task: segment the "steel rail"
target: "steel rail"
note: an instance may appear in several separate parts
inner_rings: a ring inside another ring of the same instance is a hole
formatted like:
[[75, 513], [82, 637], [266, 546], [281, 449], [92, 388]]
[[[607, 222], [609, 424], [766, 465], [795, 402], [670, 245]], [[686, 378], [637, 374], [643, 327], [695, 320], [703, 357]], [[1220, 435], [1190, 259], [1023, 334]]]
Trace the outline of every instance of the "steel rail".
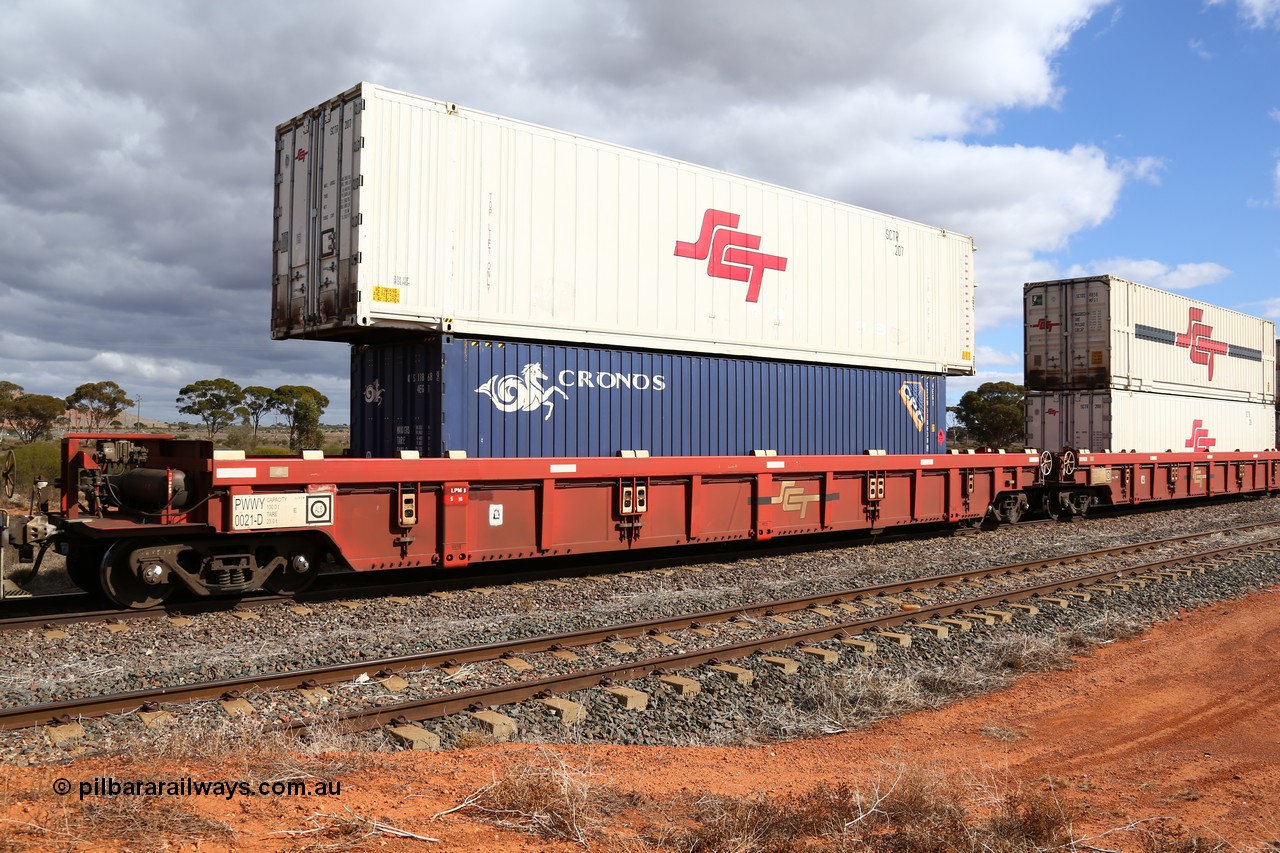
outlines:
[[[875, 629], [886, 629], [933, 618], [955, 617], [1013, 601], [1039, 598], [1051, 593], [1095, 584], [1110, 578], [1133, 577], [1195, 560], [1203, 560], [1263, 547], [1280, 549], [1280, 537], [1267, 543], [1230, 546], [1199, 554], [1170, 558], [1138, 567], [1110, 570], [1060, 581], [907, 611], [903, 611], [746, 641], [581, 672], [472, 690], [459, 693], [387, 705], [372, 706], [336, 715], [337, 726], [347, 732], [364, 731], [388, 724], [434, 719], [469, 710], [474, 710], [637, 679], [674, 670], [683, 670], [845, 637]], [[313, 720], [295, 720], [280, 724], [276, 728], [297, 733], [312, 728]]]

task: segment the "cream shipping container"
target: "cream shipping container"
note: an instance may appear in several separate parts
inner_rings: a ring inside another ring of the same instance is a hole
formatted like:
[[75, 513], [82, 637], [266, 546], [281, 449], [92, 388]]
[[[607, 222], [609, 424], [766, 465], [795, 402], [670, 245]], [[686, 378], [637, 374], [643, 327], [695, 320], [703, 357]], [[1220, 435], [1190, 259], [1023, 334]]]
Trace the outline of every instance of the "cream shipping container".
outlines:
[[1258, 451], [1276, 447], [1276, 410], [1269, 404], [1110, 389], [1106, 390], [1027, 394], [1026, 405], [1027, 446], [1043, 450], [1060, 450], [1067, 447], [1091, 451], [1186, 452]]
[[1025, 375], [1028, 391], [1083, 390], [1119, 390], [1148, 391], [1271, 404], [1276, 400], [1275, 323], [1111, 276], [1028, 283], [1024, 287]]
[[751, 179], [363, 83], [277, 127], [272, 336], [378, 343], [407, 331], [866, 366], [941, 374], [974, 372], [974, 245], [967, 236]]

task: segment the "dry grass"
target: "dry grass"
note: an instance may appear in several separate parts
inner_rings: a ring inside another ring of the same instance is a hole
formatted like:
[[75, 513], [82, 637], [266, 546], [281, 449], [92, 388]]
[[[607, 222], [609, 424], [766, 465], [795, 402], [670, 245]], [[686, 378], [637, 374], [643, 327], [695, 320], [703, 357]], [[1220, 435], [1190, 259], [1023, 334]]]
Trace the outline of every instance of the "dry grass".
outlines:
[[[623, 798], [614, 789], [596, 782], [590, 773], [571, 768], [554, 753], [544, 750], [532, 761], [512, 769], [438, 817], [465, 810], [495, 824], [584, 845], [606, 840], [608, 848], [629, 847], [707, 853], [722, 851], [793, 853], [824, 850], [866, 851], [870, 853], [951, 853], [958, 850], [1009, 853], [1016, 851], [1073, 849], [1073, 810], [1059, 800], [1053, 788], [1029, 790], [1018, 786], [962, 782], [942, 773], [910, 767], [895, 768], [864, 791], [847, 783], [818, 785], [798, 795], [775, 797], [689, 796], [660, 799]], [[626, 823], [638, 824], [639, 838], [624, 839], [605, 833], [608, 828]]]
[[1062, 637], [1020, 636], [1014, 635], [1000, 638], [995, 645], [994, 655], [999, 667], [1017, 672], [1045, 672], [1066, 669], [1072, 665], [1073, 648]]
[[467, 730], [459, 733], [456, 739], [455, 748], [462, 749], [476, 748], [491, 745], [498, 742], [493, 736], [479, 731]]
[[344, 814], [330, 813], [314, 813], [306, 819], [310, 826], [304, 829], [277, 831], [278, 835], [290, 837], [298, 843], [289, 845], [290, 849], [310, 851], [345, 851], [370, 846], [383, 847], [386, 843], [386, 837], [404, 838], [422, 842], [438, 842], [440, 839], [405, 830], [396, 826], [386, 817], [369, 818], [356, 814], [347, 809]]
[[[219, 778], [234, 778], [251, 784], [295, 780], [332, 780], [375, 764], [379, 756], [370, 751], [384, 735], [352, 735], [322, 725], [301, 738], [269, 729], [271, 720], [192, 714], [175, 716], [168, 725], [155, 730], [130, 727], [105, 746], [110, 753], [129, 756], [130, 771], [124, 774], [135, 780], [170, 783], [182, 773], [155, 776], [164, 767], [180, 768], [203, 764], [220, 767]], [[235, 845], [233, 829], [192, 809], [199, 803], [172, 796], [113, 796], [80, 800], [57, 796], [47, 787], [6, 788], [0, 792], [0, 820], [0, 850], [75, 850], [90, 842], [125, 850], [151, 850], [209, 846], [219, 849]], [[262, 796], [259, 807], [271, 807], [275, 798]], [[39, 818], [17, 819], [27, 815], [45, 815]]]
[[1012, 742], [1028, 737], [1028, 733], [1022, 729], [1003, 726], [988, 726], [981, 729], [980, 732], [983, 736], [996, 740]]
[[[59, 799], [53, 817], [42, 822], [7, 820], [4, 832], [0, 834], [0, 850], [75, 850], [92, 843], [100, 848], [106, 840], [114, 848], [127, 851], [155, 851], [172, 849], [176, 846], [198, 846], [211, 843], [226, 846], [233, 844], [234, 832], [227, 824], [199, 815], [179, 798], [155, 796], [118, 796], [85, 801], [67, 809]], [[32, 801], [45, 800], [51, 796], [48, 792], [38, 792]]]
[[71, 828], [79, 835], [98, 838], [108, 838], [131, 850], [171, 849], [175, 844], [188, 844], [230, 839], [233, 835], [231, 828], [225, 824], [199, 815], [180, 799], [169, 797], [110, 797], [82, 803], [71, 818]]
[[1012, 680], [1006, 667], [981, 667], [962, 661], [903, 673], [864, 665], [831, 674], [823, 673], [802, 686], [803, 694], [791, 707], [769, 709], [759, 723], [757, 736], [763, 739], [799, 737], [857, 729], [877, 721], [910, 711], [935, 709], [959, 698], [990, 692], [1008, 685]]
[[1098, 645], [1132, 638], [1146, 632], [1148, 625], [1134, 618], [1107, 612], [1098, 618], [1088, 622], [1078, 629], [1083, 641]]
[[1184, 829], [1171, 819], [1163, 818], [1138, 825], [1134, 828], [1142, 853], [1219, 853], [1233, 848], [1228, 843], [1220, 839], [1208, 839], [1198, 835], [1188, 835]]
[[997, 795], [992, 801], [989, 787], [966, 787], [941, 774], [914, 768], [900, 768], [890, 781], [881, 780], [867, 793], [845, 785], [819, 785], [802, 795], [778, 798], [704, 798], [691, 804], [687, 822], [653, 839], [658, 845], [692, 853], [715, 853], [719, 851], [777, 851], [783, 853], [824, 850], [867, 851], [871, 853], [950, 853], [954, 851], [1016, 851], [1060, 849], [1071, 844], [1072, 813], [1050, 793], [1016, 789]]
[[138, 764], [150, 765], [172, 763], [180, 766], [203, 761], [221, 765], [238, 778], [253, 782], [311, 778], [329, 779], [378, 765], [378, 751], [389, 751], [395, 748], [384, 732], [352, 733], [343, 730], [332, 720], [321, 721], [300, 735], [274, 730], [274, 720], [255, 717], [232, 717], [221, 715], [184, 714], [175, 716], [161, 728], [125, 730], [106, 746], [106, 751], [130, 756]]
[[590, 771], [572, 768], [553, 751], [542, 748], [535, 759], [512, 768], [501, 778], [470, 795], [462, 804], [437, 816], [464, 810], [473, 810], [494, 823], [547, 837], [566, 840], [585, 845], [598, 834], [606, 821], [622, 804], [622, 798], [611, 788], [600, 783]]
[[804, 685], [804, 692], [792, 708], [783, 709], [765, 725], [763, 735], [785, 737], [850, 729], [903, 712], [929, 707], [927, 692], [916, 677], [861, 665], [852, 669], [830, 674], [824, 672]]

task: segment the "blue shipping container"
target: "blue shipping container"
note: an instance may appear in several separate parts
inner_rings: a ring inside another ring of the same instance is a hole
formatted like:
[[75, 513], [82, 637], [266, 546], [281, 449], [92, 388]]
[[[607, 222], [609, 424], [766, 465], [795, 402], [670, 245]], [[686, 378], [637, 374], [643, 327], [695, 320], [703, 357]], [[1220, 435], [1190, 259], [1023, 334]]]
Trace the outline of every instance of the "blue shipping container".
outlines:
[[743, 455], [757, 449], [774, 449], [780, 454], [860, 454], [871, 448], [897, 454], [945, 452], [945, 389], [943, 376], [888, 370], [660, 352], [626, 351], [537, 342], [478, 340], [444, 335], [406, 342], [352, 347], [352, 456], [393, 457], [401, 450], [415, 450], [430, 458], [461, 449], [470, 457], [614, 456], [621, 450], [647, 450], [654, 456]]

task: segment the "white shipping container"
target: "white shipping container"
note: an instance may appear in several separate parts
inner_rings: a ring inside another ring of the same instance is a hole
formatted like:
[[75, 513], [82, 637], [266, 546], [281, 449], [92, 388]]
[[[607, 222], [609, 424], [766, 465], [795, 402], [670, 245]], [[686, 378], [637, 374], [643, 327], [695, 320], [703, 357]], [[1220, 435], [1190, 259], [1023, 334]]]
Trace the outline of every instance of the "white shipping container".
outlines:
[[1116, 389], [1180, 394], [1264, 403], [1275, 402], [1277, 373], [1274, 323], [1111, 276], [1028, 283], [1024, 286], [1025, 368], [1026, 387], [1032, 391]]
[[1027, 394], [1026, 403], [1027, 447], [1056, 451], [1068, 447], [1098, 451], [1179, 452], [1248, 451], [1271, 449], [1276, 446], [1276, 412], [1272, 405], [1148, 392], [1110, 390]]
[[872, 366], [935, 373], [972, 374], [974, 366], [973, 243], [968, 236], [697, 166], [364, 83], [277, 128], [273, 336], [376, 342], [396, 331], [449, 331], [460, 334]]

